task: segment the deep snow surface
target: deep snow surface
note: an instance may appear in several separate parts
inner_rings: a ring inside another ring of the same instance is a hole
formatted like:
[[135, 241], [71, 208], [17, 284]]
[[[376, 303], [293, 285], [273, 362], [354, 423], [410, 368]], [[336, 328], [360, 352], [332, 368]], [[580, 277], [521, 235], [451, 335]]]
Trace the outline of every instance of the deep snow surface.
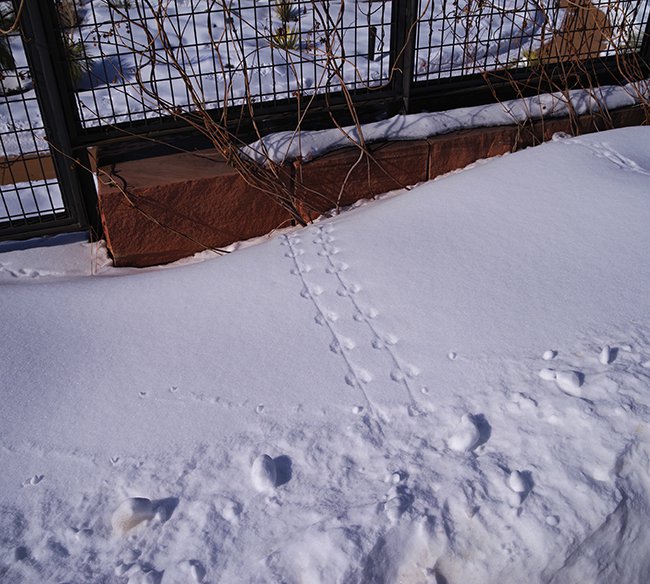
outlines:
[[96, 247], [80, 244], [0, 253], [0, 364], [0, 582], [241, 582], [372, 583], [647, 582], [650, 576], [650, 448], [650, 128], [632, 128], [551, 143], [483, 163], [457, 173], [222, 257], [162, 270], [123, 271], [107, 267]]

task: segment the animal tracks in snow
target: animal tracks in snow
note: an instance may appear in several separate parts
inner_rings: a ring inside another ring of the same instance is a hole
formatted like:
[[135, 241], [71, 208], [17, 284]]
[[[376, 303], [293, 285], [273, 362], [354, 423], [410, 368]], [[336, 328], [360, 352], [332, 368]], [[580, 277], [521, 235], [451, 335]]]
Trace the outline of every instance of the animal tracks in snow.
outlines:
[[27, 479], [23, 482], [23, 486], [35, 486], [42, 482], [45, 477], [42, 475], [37, 474]]
[[6, 264], [0, 263], [0, 274], [5, 273], [16, 279], [34, 279], [51, 276], [60, 276], [60, 273], [41, 269], [36, 269], [22, 268], [14, 269]]
[[297, 259], [305, 253], [298, 247], [301, 242], [301, 238], [291, 233], [290, 235], [283, 236], [281, 243], [289, 248], [289, 252], [285, 253], [285, 257], [289, 257], [293, 264], [290, 273], [297, 276], [301, 279], [302, 287], [300, 295], [305, 299], [310, 301], [316, 310], [314, 318], [315, 323], [328, 329], [331, 335], [330, 350], [334, 353], [341, 356], [345, 364], [347, 372], [345, 379], [347, 384], [359, 390], [362, 394], [368, 407], [372, 408], [372, 403], [366, 391], [364, 386], [369, 380], [367, 375], [361, 374], [361, 370], [350, 360], [349, 353], [354, 347], [354, 342], [340, 335], [333, 325], [339, 318], [339, 314], [334, 311], [327, 309], [319, 298], [325, 290], [319, 286], [315, 286], [306, 279], [305, 274], [309, 273], [312, 269], [310, 265]]
[[[292, 260], [291, 274], [300, 277], [302, 285], [300, 297], [310, 300], [316, 310], [314, 321], [319, 325], [328, 328], [332, 337], [329, 347], [331, 352], [342, 357], [347, 371], [344, 377], [347, 384], [360, 390], [366, 399], [367, 405], [371, 405], [371, 398], [365, 387], [374, 380], [392, 381], [402, 387], [409, 404], [410, 415], [420, 414], [412, 384], [421, 371], [418, 367], [401, 359], [396, 349], [399, 339], [395, 334], [381, 329], [376, 320], [380, 312], [373, 306], [365, 302], [360, 293], [364, 291], [364, 285], [350, 277], [350, 264], [340, 258], [345, 252], [333, 234], [334, 230], [330, 224], [311, 228], [311, 235], [307, 236], [314, 248], [311, 254], [306, 253], [301, 236], [295, 234], [285, 235], [280, 243], [287, 248], [284, 256]], [[383, 353], [388, 359], [388, 363], [379, 366], [383, 369], [378, 371], [377, 358], [371, 358], [362, 350], [368, 346]], [[350, 321], [364, 326], [366, 330], [350, 329]], [[318, 260], [314, 265], [306, 259], [306, 255]], [[374, 365], [370, 367], [361, 361], [373, 361]]]
[[190, 390], [176, 385], [172, 385], [166, 388], [162, 388], [151, 391], [139, 390], [136, 394], [139, 400], [150, 400], [156, 402], [170, 403], [180, 405], [190, 403], [198, 404], [202, 406], [208, 406], [228, 408], [244, 407], [250, 404], [246, 402], [235, 402], [225, 399], [218, 395], [214, 395]]
[[592, 152], [598, 158], [605, 159], [621, 170], [634, 172], [646, 176], [650, 176], [650, 170], [645, 169], [633, 160], [623, 155], [606, 142], [586, 142], [573, 139], [565, 133], [558, 133], [553, 136], [553, 140], [573, 145], [578, 145]]

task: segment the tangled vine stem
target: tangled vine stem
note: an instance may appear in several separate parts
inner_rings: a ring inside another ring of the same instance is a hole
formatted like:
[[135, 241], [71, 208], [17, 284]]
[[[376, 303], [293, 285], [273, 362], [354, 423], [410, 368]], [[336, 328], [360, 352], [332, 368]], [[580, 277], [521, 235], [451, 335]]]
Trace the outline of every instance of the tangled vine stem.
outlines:
[[[240, 140], [228, 129], [233, 123], [228, 119], [233, 109], [225, 96], [218, 118], [208, 109], [202, 87], [196, 81], [187, 47], [174, 41], [183, 32], [170, 16], [168, 10], [169, 0], [143, 0], [127, 10], [112, 1], [108, 4], [129, 28], [129, 34], [122, 36], [116, 30], [115, 37], [127, 48], [134, 29], [138, 29], [144, 38], [137, 51], [137, 64], [134, 73], [139, 94], [156, 109], [163, 111], [186, 123], [208, 139], [213, 146], [247, 183], [271, 198], [285, 209], [296, 223], [305, 225], [325, 208], [338, 209], [347, 178], [338, 195], [332, 198], [314, 189], [305, 189], [307, 196], [297, 197], [286, 179], [282, 165], [273, 161], [267, 150], [256, 121], [255, 110], [256, 101], [247, 64], [247, 49], [234, 24], [236, 17], [257, 30], [261, 39], [265, 36], [256, 24], [249, 22], [232, 8], [232, 3], [225, 0], [212, 0], [209, 4], [208, 28], [213, 52], [218, 58], [224, 83], [224, 96], [230, 95], [232, 76], [227, 73], [234, 69], [243, 77], [244, 93], [242, 111], [251, 122], [265, 160], [261, 165], [242, 153]], [[343, 129], [330, 112], [332, 122], [361, 153], [355, 166], [365, 160], [369, 164], [373, 159], [364, 142], [362, 130], [353, 99], [346, 84], [343, 72], [344, 65], [357, 66], [340, 52], [343, 45], [342, 28], [342, 7], [335, 15], [310, 0], [316, 22], [313, 28], [321, 30], [322, 47], [309, 49], [319, 58], [322, 71], [307, 98], [300, 89], [295, 92], [298, 109], [294, 137], [300, 141], [301, 125], [317, 94], [325, 92], [332, 82], [336, 82], [344, 96], [348, 113], [355, 122], [355, 136]], [[302, 13], [296, 3], [288, 1], [275, 6], [283, 23], [271, 34], [270, 45], [283, 51], [288, 67], [299, 87], [301, 82], [297, 63], [301, 57], [300, 26], [287, 24], [289, 20], [299, 19]], [[190, 103], [181, 107], [160, 95], [145, 74], [148, 65], [165, 64], [183, 84]], [[211, 10], [214, 6], [220, 10], [229, 24], [226, 40], [223, 33], [218, 39], [212, 33]], [[222, 62], [219, 48], [227, 42], [232, 44], [230, 52], [238, 57], [235, 64]]]
[[[170, 0], [146, 0], [128, 5], [112, 0], [108, 3], [130, 29], [123, 37], [117, 30], [115, 35], [126, 47], [133, 38], [132, 30], [138, 29], [143, 39], [137, 51], [135, 77], [140, 95], [156, 109], [169, 113], [202, 134], [247, 183], [283, 207], [297, 224], [304, 225], [324, 208], [339, 209], [346, 185], [364, 163], [370, 180], [370, 163], [376, 164], [365, 141], [353, 94], [348, 82], [350, 73], [362, 78], [355, 59], [347, 56], [344, 50], [344, 1], [332, 12], [331, 5], [313, 0], [276, 0], [269, 3], [268, 15], [277, 18], [264, 25], [249, 17], [230, 0], [208, 0], [208, 26], [211, 48], [221, 70], [224, 97], [217, 117], [206, 105], [207, 100], [197, 76], [189, 50], [181, 41], [184, 31], [182, 23], [169, 14]], [[350, 145], [359, 149], [359, 156], [347, 173], [337, 194], [329, 197], [317, 188], [302, 188], [298, 197], [284, 174], [283, 163], [276, 163], [268, 151], [255, 114], [257, 99], [253, 89], [254, 72], [249, 69], [251, 56], [241, 33], [241, 25], [249, 27], [256, 38], [265, 39], [269, 46], [280, 53], [297, 88], [294, 93], [297, 115], [291, 141], [300, 141], [303, 122], [318, 95], [324, 95], [326, 104], [330, 106], [330, 87], [336, 86], [354, 125], [352, 132], [342, 128], [329, 107], [330, 123], [344, 134]], [[598, 95], [595, 75], [585, 57], [592, 57], [606, 41], [615, 47], [619, 72], [630, 80], [639, 78], [640, 64], [633, 54], [614, 39], [614, 28], [608, 19], [598, 15], [589, 0], [580, 0], [567, 14], [564, 24], [556, 22], [557, 18], [541, 0], [532, 0], [542, 23], [540, 47], [521, 48], [531, 75], [522, 82], [512, 69], [522, 70], [522, 63], [489, 67], [486, 59], [483, 74], [490, 88], [497, 81], [510, 85], [514, 93], [523, 98], [533, 85], [540, 92], [551, 90], [566, 96], [566, 106], [575, 131], [579, 131], [578, 116], [568, 98], [568, 91], [577, 75], [585, 79], [604, 120], [611, 124], [606, 107]], [[486, 15], [502, 14], [504, 21], [513, 16], [499, 3], [489, 0], [468, 0], [455, 5], [448, 20], [459, 20], [451, 29], [455, 44], [462, 48], [466, 66], [480, 70], [478, 51], [487, 51], [479, 22]], [[251, 122], [264, 163], [254, 162], [242, 153], [242, 143], [230, 129], [238, 120], [229, 119], [235, 110], [227, 97], [233, 94], [234, 70], [243, 81], [241, 115]], [[182, 107], [157, 92], [153, 77], [147, 78], [146, 70], [162, 63], [182, 82], [190, 104]], [[398, 48], [393, 63], [399, 63], [421, 24], [432, 17], [435, 6], [432, 0], [423, 0], [419, 5], [419, 12], [405, 33], [405, 45]], [[320, 72], [308, 91], [303, 87], [302, 74], [306, 52], [319, 62]], [[219, 36], [213, 34], [212, 10], [222, 14], [227, 24]], [[566, 39], [572, 35], [582, 38], [587, 27], [590, 31], [590, 47], [576, 47]], [[368, 2], [366, 18], [370, 29], [372, 16], [384, 2]], [[513, 37], [528, 38], [522, 22], [520, 30], [513, 18]], [[302, 29], [303, 18], [308, 12], [313, 16], [308, 30]], [[229, 63], [222, 62], [223, 47], [228, 47]], [[400, 71], [388, 71], [387, 84]]]
[[3, 17], [2, 23], [0, 29], [0, 35], [8, 35], [14, 32], [18, 29], [20, 20], [24, 7], [24, 1], [26, 0], [21, 0], [18, 6], [17, 10], [15, 10], [15, 15], [13, 14], [14, 10], [11, 10], [7, 18], [7, 22], [6, 23]]

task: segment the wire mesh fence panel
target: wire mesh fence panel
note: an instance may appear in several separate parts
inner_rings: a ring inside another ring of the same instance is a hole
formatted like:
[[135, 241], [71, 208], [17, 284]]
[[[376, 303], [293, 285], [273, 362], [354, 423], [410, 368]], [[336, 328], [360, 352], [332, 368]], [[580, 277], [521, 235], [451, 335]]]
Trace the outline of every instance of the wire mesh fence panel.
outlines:
[[609, 56], [622, 53], [638, 53], [642, 48], [644, 35], [650, 21], [650, 0], [617, 0], [613, 1], [601, 0], [592, 0], [591, 7], [587, 6], [582, 11], [582, 15], [576, 16], [577, 9], [569, 5], [567, 0], [563, 0], [565, 11], [565, 19], [563, 24], [569, 23], [571, 15], [576, 23], [575, 29], [582, 34], [577, 35], [576, 41], [584, 41], [576, 44], [586, 44], [594, 36], [591, 32], [602, 32], [602, 44], [598, 47], [600, 56]]
[[0, 15], [3, 31], [14, 29], [0, 38], [0, 235], [24, 225], [35, 227], [70, 217], [70, 213], [64, 204], [52, 161], [39, 106], [36, 96], [21, 37], [17, 29], [12, 26], [16, 15], [10, 2], [0, 2]]
[[514, 70], [537, 65], [590, 59], [640, 51], [650, 9], [650, 2], [646, 0], [463, 0], [446, 1], [420, 0], [420, 11], [417, 32], [414, 80], [421, 81], [458, 77], [505, 69]]
[[345, 89], [353, 91], [386, 85], [390, 77], [391, 2], [374, 0], [182, 0], [170, 1], [148, 0], [59, 0], [57, 4], [67, 58], [69, 62], [81, 121], [85, 128], [129, 122], [195, 108], [217, 109], [234, 105], [263, 103], [269, 106], [284, 100]]

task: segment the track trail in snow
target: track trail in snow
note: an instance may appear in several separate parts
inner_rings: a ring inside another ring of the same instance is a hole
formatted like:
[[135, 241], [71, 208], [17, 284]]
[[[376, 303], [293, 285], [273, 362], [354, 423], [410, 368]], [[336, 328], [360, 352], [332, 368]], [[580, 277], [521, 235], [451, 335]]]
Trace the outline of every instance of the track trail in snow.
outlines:
[[614, 165], [619, 170], [636, 173], [641, 175], [650, 177], [650, 170], [643, 167], [633, 160], [625, 156], [616, 150], [612, 145], [605, 141], [600, 142], [596, 141], [592, 142], [591, 141], [577, 140], [566, 134], [562, 133], [557, 133], [553, 138], [554, 141], [558, 141], [564, 144], [585, 148], [598, 158], [603, 159]]
[[363, 290], [363, 286], [352, 279], [344, 277], [345, 271], [340, 269], [344, 264], [337, 262], [334, 258], [342, 251], [335, 245], [336, 239], [334, 226], [318, 226], [313, 243], [319, 247], [318, 255], [326, 259], [327, 265], [325, 272], [335, 277], [338, 286], [335, 294], [348, 300], [351, 306], [354, 320], [366, 326], [372, 336], [371, 345], [373, 349], [385, 352], [388, 356], [392, 366], [390, 373], [390, 379], [403, 387], [409, 402], [409, 414], [422, 414], [415, 397], [411, 382], [420, 374], [419, 368], [400, 359], [397, 352], [396, 345], [399, 340], [397, 336], [389, 332], [384, 332], [375, 324], [375, 320], [378, 315], [377, 309], [370, 305], [364, 305], [358, 298], [358, 294]]
[[20, 279], [33, 279], [50, 276], [60, 276], [64, 274], [51, 271], [39, 269], [21, 268], [13, 269], [7, 264], [0, 263], [0, 274], [4, 272], [13, 278]]
[[[389, 379], [403, 389], [409, 416], [419, 415], [423, 413], [415, 397], [414, 381], [420, 373], [420, 369], [401, 358], [396, 347], [400, 337], [391, 332], [382, 330], [376, 320], [380, 312], [371, 304], [360, 299], [360, 294], [364, 289], [363, 284], [349, 276], [349, 264], [339, 258], [343, 250], [338, 246], [333, 225], [321, 225], [303, 232], [315, 247], [317, 256], [321, 261], [318, 271], [319, 276], [325, 275], [322, 286], [312, 282], [309, 273], [316, 269], [312, 264], [300, 259], [305, 253], [300, 237], [296, 235], [285, 236], [284, 242], [290, 249], [285, 255], [293, 260], [292, 274], [300, 276], [303, 286], [301, 296], [310, 300], [318, 312], [314, 322], [328, 327], [332, 335], [331, 351], [341, 356], [347, 369], [345, 380], [347, 384], [360, 390], [367, 404], [377, 409], [377, 404], [373, 402], [368, 386], [375, 380]], [[366, 365], [368, 349], [382, 353], [386, 358], [383, 365], [387, 370], [378, 371]], [[352, 329], [354, 334], [345, 336], [337, 328], [337, 321], [343, 320], [348, 313], [357, 326]], [[346, 306], [346, 311], [328, 309], [327, 296], [336, 293], [338, 305], [342, 301]]]
[[[356, 346], [353, 340], [338, 333], [334, 324], [340, 317], [339, 312], [328, 310], [319, 297], [324, 291], [322, 287], [310, 284], [305, 275], [313, 270], [312, 265], [298, 259], [304, 254], [304, 250], [300, 249], [301, 237], [294, 234], [283, 236], [282, 244], [288, 247], [285, 256], [291, 259], [294, 266], [291, 270], [292, 274], [299, 277], [303, 287], [300, 293], [302, 297], [310, 301], [316, 310], [314, 320], [318, 325], [326, 327], [330, 333], [332, 338], [330, 345], [330, 350], [341, 357], [345, 364], [347, 371], [345, 375], [346, 383], [359, 391], [368, 407], [374, 411], [376, 409], [366, 390], [366, 386], [372, 379], [370, 372], [355, 364], [350, 353]], [[341, 262], [335, 268], [339, 271], [347, 270], [347, 264]]]

